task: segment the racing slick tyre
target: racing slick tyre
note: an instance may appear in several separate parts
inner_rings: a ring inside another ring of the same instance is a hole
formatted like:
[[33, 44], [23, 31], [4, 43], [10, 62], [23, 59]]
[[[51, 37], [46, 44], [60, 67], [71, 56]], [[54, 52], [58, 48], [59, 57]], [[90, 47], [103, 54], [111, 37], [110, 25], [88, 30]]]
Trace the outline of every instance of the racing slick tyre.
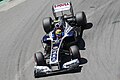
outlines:
[[71, 46], [69, 50], [70, 50], [70, 52], [72, 59], [76, 59], [80, 60], [81, 56], [80, 55], [79, 49], [76, 45], [72, 45], [74, 46]]
[[76, 22], [79, 27], [81, 26], [83, 29], [87, 23], [87, 21], [86, 16], [84, 12], [79, 12], [81, 13], [76, 13], [75, 18]]
[[46, 62], [42, 53], [43, 52], [37, 52], [34, 54], [34, 58], [37, 66], [45, 66], [46, 64]]
[[52, 18], [50, 17], [46, 17], [48, 18], [44, 18], [42, 22], [43, 24], [44, 31], [48, 34], [52, 29], [51, 26], [52, 28]]

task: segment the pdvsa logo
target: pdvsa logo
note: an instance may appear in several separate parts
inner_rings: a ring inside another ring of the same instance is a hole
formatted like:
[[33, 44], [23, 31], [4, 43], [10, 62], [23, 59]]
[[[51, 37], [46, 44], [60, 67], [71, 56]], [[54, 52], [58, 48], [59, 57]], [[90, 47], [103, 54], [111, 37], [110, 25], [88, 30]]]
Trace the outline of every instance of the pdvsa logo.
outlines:
[[59, 4], [54, 6], [54, 8], [66, 6], [70, 5], [70, 3], [62, 3], [64, 4]]

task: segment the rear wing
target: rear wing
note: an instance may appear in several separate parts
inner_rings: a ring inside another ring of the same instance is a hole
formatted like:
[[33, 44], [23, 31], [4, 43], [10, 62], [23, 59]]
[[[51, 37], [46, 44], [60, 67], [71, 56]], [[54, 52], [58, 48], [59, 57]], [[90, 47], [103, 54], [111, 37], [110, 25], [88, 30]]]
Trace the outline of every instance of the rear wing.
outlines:
[[67, 10], [70, 10], [71, 5], [70, 5], [69, 1], [68, 3], [64, 3], [58, 4], [53, 6], [54, 12], [59, 12]]
[[66, 2], [68, 3], [63, 3], [57, 4], [52, 6], [53, 15], [56, 16], [56, 14], [55, 13], [64, 11], [69, 10], [70, 10], [71, 14], [74, 15], [72, 6], [71, 2]]

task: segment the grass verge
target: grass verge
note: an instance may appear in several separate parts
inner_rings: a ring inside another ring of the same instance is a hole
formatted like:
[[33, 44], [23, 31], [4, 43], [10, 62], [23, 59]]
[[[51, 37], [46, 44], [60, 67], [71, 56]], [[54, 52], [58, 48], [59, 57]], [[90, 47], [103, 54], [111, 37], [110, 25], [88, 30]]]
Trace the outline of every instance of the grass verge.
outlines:
[[0, 6], [3, 5], [9, 1], [10, 0], [0, 0]]

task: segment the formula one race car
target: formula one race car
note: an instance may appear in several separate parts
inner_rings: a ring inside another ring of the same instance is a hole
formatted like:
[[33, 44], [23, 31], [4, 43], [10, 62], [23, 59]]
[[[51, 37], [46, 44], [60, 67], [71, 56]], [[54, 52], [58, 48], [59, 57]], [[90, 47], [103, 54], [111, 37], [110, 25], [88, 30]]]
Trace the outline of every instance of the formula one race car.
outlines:
[[[56, 5], [54, 5], [52, 6], [53, 14], [55, 18], [53, 21], [51, 17], [50, 17], [43, 19], [43, 26], [44, 30], [47, 34], [42, 40], [42, 44], [45, 43], [49, 44], [49, 50], [45, 51], [48, 55], [49, 53], [49, 57], [45, 58], [45, 57], [42, 52], [36, 52], [34, 55], [35, 61], [34, 72], [34, 76], [35, 78], [48, 75], [50, 74], [54, 74], [54, 73], [62, 71], [66, 71], [73, 70], [79, 67], [80, 65], [80, 58], [81, 58], [78, 46], [77, 39], [78, 41], [77, 37], [81, 35], [83, 30], [85, 29], [87, 23], [86, 16], [84, 12], [78, 13], [75, 15], [74, 16], [73, 9], [71, 3], [72, 2], [67, 2], [69, 3], [63, 3]], [[44, 49], [46, 48], [43, 45]]]

